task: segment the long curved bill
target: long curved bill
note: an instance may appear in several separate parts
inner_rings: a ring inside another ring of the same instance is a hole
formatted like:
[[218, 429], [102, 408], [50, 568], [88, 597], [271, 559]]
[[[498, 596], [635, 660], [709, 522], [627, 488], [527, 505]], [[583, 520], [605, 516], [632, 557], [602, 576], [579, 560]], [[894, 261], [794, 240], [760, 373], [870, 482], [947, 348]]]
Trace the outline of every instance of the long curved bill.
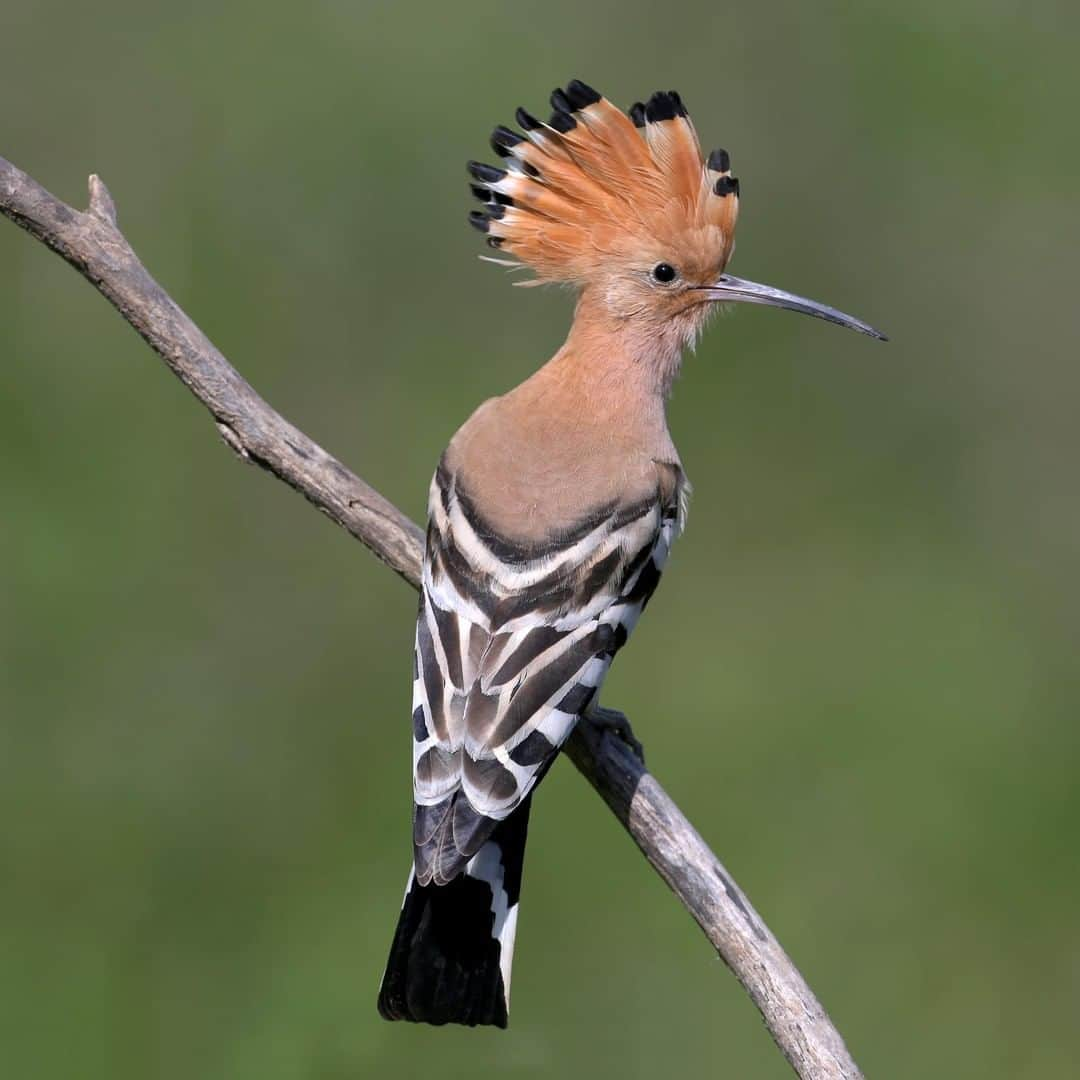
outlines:
[[781, 308], [805, 314], [852, 329], [882, 341], [888, 341], [887, 336], [866, 323], [831, 307], [770, 286], [757, 283], [723, 273], [714, 284], [704, 287], [704, 291], [710, 300], [732, 303], [749, 303]]

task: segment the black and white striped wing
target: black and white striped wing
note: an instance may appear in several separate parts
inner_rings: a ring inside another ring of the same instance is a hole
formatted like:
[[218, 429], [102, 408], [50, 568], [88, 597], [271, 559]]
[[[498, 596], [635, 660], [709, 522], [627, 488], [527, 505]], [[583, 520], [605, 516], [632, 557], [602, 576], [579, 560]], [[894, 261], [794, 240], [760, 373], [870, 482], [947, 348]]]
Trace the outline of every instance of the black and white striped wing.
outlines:
[[590, 515], [558, 540], [531, 549], [496, 538], [453, 479], [440, 469], [433, 484], [423, 588], [417, 627], [413, 711], [416, 874], [421, 883], [448, 881], [462, 871], [497, 825], [519, 807], [551, 763], [578, 718], [594, 699], [616, 651], [624, 644], [655, 587], [682, 519], [676, 502], [666, 506], [658, 495], [630, 506], [608, 506]]

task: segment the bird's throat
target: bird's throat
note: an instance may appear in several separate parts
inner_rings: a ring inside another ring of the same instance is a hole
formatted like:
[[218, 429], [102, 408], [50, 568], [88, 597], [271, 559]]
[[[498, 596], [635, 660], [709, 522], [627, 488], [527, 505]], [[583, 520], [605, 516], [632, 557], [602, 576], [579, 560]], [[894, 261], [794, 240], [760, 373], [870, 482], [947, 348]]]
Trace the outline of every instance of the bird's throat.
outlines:
[[577, 304], [574, 320], [566, 341], [549, 365], [556, 370], [560, 381], [590, 401], [597, 411], [631, 409], [644, 415], [663, 414], [664, 403], [679, 372], [684, 342], [682, 332], [675, 325], [659, 325], [652, 320], [636, 317], [620, 317], [613, 315], [602, 301], [585, 290]]

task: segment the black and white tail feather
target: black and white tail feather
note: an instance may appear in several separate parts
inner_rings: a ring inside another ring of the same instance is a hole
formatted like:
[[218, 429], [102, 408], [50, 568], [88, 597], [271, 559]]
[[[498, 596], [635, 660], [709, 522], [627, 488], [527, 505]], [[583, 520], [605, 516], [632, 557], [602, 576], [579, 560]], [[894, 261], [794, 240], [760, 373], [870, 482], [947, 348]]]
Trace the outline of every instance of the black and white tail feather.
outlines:
[[414, 760], [414, 863], [379, 997], [383, 1017], [436, 1024], [507, 1025], [511, 968], [531, 794], [579, 718], [593, 702], [616, 651], [625, 643], [658, 581], [672, 541], [682, 527], [685, 486], [680, 469], [672, 464], [655, 494], [632, 504], [615, 503], [597, 508], [542, 545], [520, 544], [497, 536], [470, 499], [465, 482], [443, 464], [433, 480], [424, 575], [416, 637], [413, 712]]
[[530, 798], [520, 808], [497, 827], [457, 877], [444, 885], [418, 883], [414, 869], [410, 876], [379, 997], [379, 1009], [384, 1018], [436, 1024], [492, 1025], [506, 1028], [508, 1020], [510, 977]]

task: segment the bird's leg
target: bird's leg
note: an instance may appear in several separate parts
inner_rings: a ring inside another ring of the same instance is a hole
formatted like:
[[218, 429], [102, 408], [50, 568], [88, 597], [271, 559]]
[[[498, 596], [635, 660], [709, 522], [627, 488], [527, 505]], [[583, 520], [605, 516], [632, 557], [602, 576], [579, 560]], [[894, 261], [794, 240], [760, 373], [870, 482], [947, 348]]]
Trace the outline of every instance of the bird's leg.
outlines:
[[621, 740], [641, 763], [645, 764], [644, 749], [639, 740], [635, 737], [629, 720], [625, 714], [620, 711], [593, 705], [585, 714], [582, 719], [597, 730], [614, 736]]

